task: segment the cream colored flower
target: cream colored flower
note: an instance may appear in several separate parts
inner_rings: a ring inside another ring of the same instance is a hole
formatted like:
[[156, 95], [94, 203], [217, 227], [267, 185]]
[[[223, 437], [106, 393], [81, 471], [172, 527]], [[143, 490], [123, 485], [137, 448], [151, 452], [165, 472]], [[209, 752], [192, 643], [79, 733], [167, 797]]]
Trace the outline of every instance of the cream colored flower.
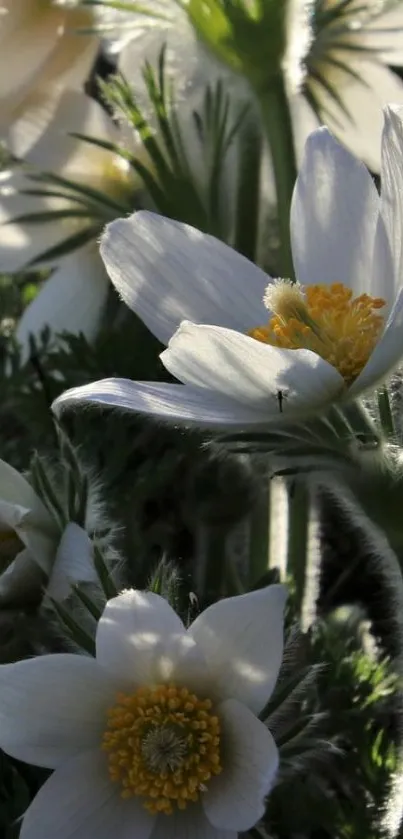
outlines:
[[[308, 3], [298, 0], [308, 13], [305, 19], [309, 32], [308, 40], [309, 48], [299, 56], [299, 66], [290, 62], [290, 92], [302, 93], [309, 108], [313, 107], [319, 117], [342, 142], [374, 171], [380, 171], [380, 143], [382, 132], [382, 108], [388, 103], [403, 105], [403, 82], [388, 66], [400, 67], [403, 63], [403, 2], [399, 0], [316, 0]], [[294, 123], [296, 134], [305, 141], [304, 119], [297, 103], [296, 114], [302, 117]], [[311, 131], [313, 112], [308, 118], [308, 130]], [[298, 22], [296, 18], [295, 39], [299, 38]]]
[[[23, 166], [2, 173], [0, 184], [0, 259], [0, 271], [11, 273], [20, 271], [31, 262], [54, 267], [54, 271], [32, 303], [26, 309], [19, 323], [16, 336], [22, 346], [24, 358], [28, 355], [29, 334], [37, 335], [46, 324], [55, 332], [83, 332], [89, 340], [95, 336], [103, 310], [108, 288], [108, 280], [99, 255], [96, 240], [103, 225], [105, 211], [112, 218], [131, 206], [132, 197], [139, 184], [121, 157], [101, 148], [70, 136], [71, 131], [120, 145], [121, 133], [99, 103], [76, 91], [65, 91], [57, 102], [47, 98], [32, 120], [26, 119], [15, 135], [15, 143], [19, 146], [19, 131], [24, 142], [32, 129], [34, 136]], [[109, 204], [106, 208], [95, 201], [86, 203], [86, 198], [59, 184], [46, 184], [31, 180], [29, 176], [43, 170], [69, 180], [84, 188], [88, 187], [105, 193]], [[35, 223], [26, 218], [32, 214], [64, 210], [71, 212], [71, 216]], [[64, 256], [52, 256], [52, 250], [73, 236], [77, 237], [76, 249]], [[36, 194], [47, 190], [57, 195]], [[60, 197], [57, 193], [71, 195], [71, 199]], [[48, 251], [46, 258], [38, 259]]]
[[15, 758], [55, 770], [26, 811], [21, 830], [21, 839], [111, 839], [233, 839], [253, 826], [265, 813], [265, 799], [274, 782], [278, 764], [278, 752], [271, 733], [258, 718], [275, 685], [281, 661], [283, 645], [283, 613], [286, 594], [285, 587], [277, 585], [216, 603], [198, 616], [188, 629], [164, 599], [155, 594], [129, 590], [108, 602], [97, 628], [96, 658], [73, 655], [49, 655], [0, 667], [0, 748]]
[[65, 392], [54, 404], [57, 412], [67, 405], [91, 402], [115, 406], [186, 425], [216, 428], [261, 428], [272, 422], [297, 421], [340, 400], [354, 399], [386, 378], [403, 356], [403, 273], [401, 235], [403, 224], [403, 126], [400, 114], [391, 108], [386, 109], [382, 151], [382, 191], [380, 197], [368, 171], [322, 127], [310, 136], [294, 191], [291, 214], [291, 240], [297, 285], [273, 280], [259, 268], [221, 242], [185, 225], [143, 212], [109, 225], [100, 248], [111, 280], [123, 298], [161, 342], [169, 344], [160, 357], [167, 370], [183, 384], [160, 384], [108, 379]]
[[98, 48], [98, 38], [94, 35], [83, 34], [80, 29], [88, 28], [93, 22], [93, 16], [90, 11], [59, 0], [0, 0], [0, 133], [13, 147], [13, 124], [24, 118], [38, 103], [44, 95], [57, 98], [65, 88], [81, 88], [88, 76]]
[[[403, 82], [387, 65], [403, 66], [403, 0], [283, 0], [287, 32], [283, 64], [293, 120], [297, 153], [302, 153], [307, 136], [323, 121], [335, 136], [376, 172], [380, 167], [380, 140], [382, 132], [382, 109], [389, 101], [403, 106]], [[167, 40], [169, 69], [177, 89], [184, 98], [189, 94], [191, 104], [200, 99], [204, 86], [220, 77], [224, 78], [234, 102], [254, 101], [254, 95], [241, 76], [214, 57], [213, 35], [211, 53], [199, 39], [186, 15], [186, 3], [181, 4], [171, 0], [144, 0], [143, 7], [147, 6], [151, 12], [162, 17], [150, 18], [148, 24], [152, 34], [145, 32], [147, 21], [144, 15], [109, 13], [109, 22], [122, 23], [122, 30], [116, 29], [115, 36], [120, 53], [118, 61], [120, 67], [137, 88], [141, 87], [141, 66], [148, 47], [147, 40]], [[204, 0], [192, 0], [195, 7]], [[269, 55], [266, 67], [271, 67]]]
[[48, 593], [59, 601], [68, 596], [71, 582], [95, 582], [96, 576], [92, 562], [92, 545], [86, 532], [74, 522], [69, 523], [63, 532], [26, 479], [5, 461], [0, 460], [0, 606], [20, 605], [40, 599], [42, 587], [47, 583]]

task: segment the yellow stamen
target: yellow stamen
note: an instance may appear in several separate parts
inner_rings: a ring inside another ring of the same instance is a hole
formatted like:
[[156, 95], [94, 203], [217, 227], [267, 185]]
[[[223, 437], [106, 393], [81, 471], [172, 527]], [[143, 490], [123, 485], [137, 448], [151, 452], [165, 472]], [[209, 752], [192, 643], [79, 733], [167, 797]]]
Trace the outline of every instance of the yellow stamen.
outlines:
[[341, 283], [329, 285], [321, 284], [308, 286], [304, 289], [298, 284], [293, 284], [288, 281], [278, 281], [268, 287], [264, 300], [268, 309], [274, 313], [268, 324], [251, 329], [248, 334], [257, 340], [271, 345], [289, 349], [309, 349], [319, 355], [337, 369], [347, 384], [351, 384], [359, 374], [368, 360], [378, 340], [384, 324], [384, 317], [376, 312], [386, 304], [385, 300], [364, 294], [354, 298], [352, 291]]
[[185, 687], [159, 684], [151, 687], [142, 687], [132, 694], [118, 694], [116, 705], [109, 710], [107, 728], [103, 738], [102, 747], [108, 754], [110, 780], [121, 783], [123, 798], [141, 796], [145, 809], [154, 814], [159, 813], [172, 814], [175, 808], [184, 810], [190, 801], [197, 801], [209, 780], [222, 771], [220, 760], [220, 723], [218, 717], [212, 714], [212, 700], [199, 698]]

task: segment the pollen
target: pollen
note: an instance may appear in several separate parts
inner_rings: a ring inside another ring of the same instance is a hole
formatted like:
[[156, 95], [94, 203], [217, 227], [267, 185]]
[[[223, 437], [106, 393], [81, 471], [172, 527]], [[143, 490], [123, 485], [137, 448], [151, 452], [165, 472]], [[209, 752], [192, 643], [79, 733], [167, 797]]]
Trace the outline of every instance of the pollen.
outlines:
[[221, 732], [219, 719], [212, 711], [212, 702], [209, 698], [200, 699], [185, 687], [161, 684], [149, 687], [142, 687], [132, 694], [118, 694], [116, 705], [109, 709], [107, 727], [103, 737], [102, 747], [108, 754], [109, 774], [112, 781], [120, 784], [122, 798], [141, 797], [145, 808], [153, 814], [162, 813], [169, 815], [176, 809], [184, 810], [190, 802], [196, 802], [212, 777], [222, 772], [220, 749]]
[[354, 297], [352, 290], [340, 283], [330, 285], [320, 284], [305, 287], [285, 281], [277, 281], [267, 288], [263, 301], [273, 315], [266, 325], [255, 327], [247, 333], [256, 340], [275, 346], [288, 349], [308, 349], [314, 352], [336, 368], [349, 386], [355, 380], [367, 362], [377, 343], [384, 326], [384, 316], [378, 312], [387, 304], [385, 300], [364, 294]]

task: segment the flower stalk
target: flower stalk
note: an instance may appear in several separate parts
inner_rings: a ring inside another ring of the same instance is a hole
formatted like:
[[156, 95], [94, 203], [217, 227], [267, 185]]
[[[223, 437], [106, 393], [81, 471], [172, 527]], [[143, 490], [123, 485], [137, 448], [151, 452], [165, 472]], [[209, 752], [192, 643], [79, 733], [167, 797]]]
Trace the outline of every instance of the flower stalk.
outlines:
[[291, 118], [289, 104], [285, 88], [283, 71], [279, 70], [277, 74], [271, 77], [267, 86], [254, 88], [260, 104], [264, 130], [270, 149], [276, 190], [278, 223], [280, 243], [279, 274], [284, 277], [294, 279], [295, 275], [292, 256], [290, 233], [290, 209], [292, 196], [297, 175], [297, 167]]

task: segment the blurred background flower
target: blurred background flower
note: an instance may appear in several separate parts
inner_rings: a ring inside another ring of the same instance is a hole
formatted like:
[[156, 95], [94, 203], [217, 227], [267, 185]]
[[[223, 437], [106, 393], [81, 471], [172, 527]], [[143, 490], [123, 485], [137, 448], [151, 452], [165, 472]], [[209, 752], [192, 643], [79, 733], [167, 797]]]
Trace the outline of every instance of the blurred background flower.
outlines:
[[87, 32], [93, 23], [92, 12], [62, 0], [0, 0], [0, 134], [13, 147], [13, 124], [38, 105], [43, 96], [57, 98], [66, 87], [80, 88], [88, 77], [97, 53], [99, 41], [95, 33]]
[[38, 140], [32, 144], [23, 164], [3, 171], [0, 183], [0, 269], [11, 274], [33, 266], [52, 267], [53, 272], [31, 304], [26, 309], [19, 323], [16, 336], [23, 348], [23, 356], [28, 353], [29, 334], [37, 335], [47, 323], [55, 331], [83, 332], [89, 340], [95, 336], [107, 294], [108, 282], [95, 241], [106, 221], [131, 209], [134, 194], [139, 185], [123, 158], [102, 147], [72, 136], [73, 132], [94, 138], [102, 142], [119, 145], [121, 138], [119, 129], [98, 102], [78, 91], [65, 90], [53, 111], [53, 100], [48, 100], [48, 109], [38, 110], [35, 121], [30, 122], [27, 116], [15, 132], [15, 145], [19, 148], [20, 132], [25, 140], [32, 124], [35, 133], [42, 124], [42, 132]]
[[[381, 112], [386, 103], [403, 104], [403, 82], [388, 66], [398, 67], [403, 65], [403, 4], [398, 0], [370, 0], [364, 3], [360, 0], [314, 0], [314, 3], [302, 3], [306, 8], [306, 22], [310, 29], [309, 46], [305, 54], [295, 56], [296, 62], [292, 60], [292, 51], [289, 56], [290, 80], [295, 89], [299, 89], [320, 121], [328, 125], [329, 129], [374, 171], [379, 171], [382, 124]], [[295, 41], [300, 37], [296, 31]]]
[[[403, 104], [403, 84], [397, 74], [387, 66], [403, 66], [403, 5], [401, 0], [294, 0], [287, 0], [281, 5], [286, 27], [282, 55], [277, 56], [283, 65], [293, 118], [297, 151], [301, 153], [307, 136], [319, 122], [327, 124], [332, 132], [376, 172], [380, 168], [381, 109], [389, 103]], [[191, 30], [194, 23], [197, 35], [197, 19], [203, 4], [197, 0], [182, 5], [173, 1], [148, 0], [141, 6], [150, 10], [150, 17], [136, 13], [134, 1], [132, 14], [102, 7], [102, 3], [94, 8], [110, 56], [116, 54], [118, 67], [130, 81], [138, 79], [144, 54], [150, 57], [149, 44], [144, 37], [145, 28], [150, 28], [169, 44], [170, 50], [170, 70], [180, 95], [193, 97], [195, 91], [207, 81], [221, 76], [230, 87], [232, 96], [242, 100], [252, 97], [234, 74], [233, 65], [225, 67], [222, 51], [218, 47], [218, 35], [212, 24], [202, 31], [200, 41]], [[212, 2], [207, 5], [219, 10], [223, 17], [238, 5]], [[278, 6], [269, 0], [262, 0], [256, 5], [262, 11]], [[273, 56], [267, 51], [266, 71], [269, 78]], [[183, 77], [183, 67], [186, 62], [187, 72]], [[253, 54], [253, 41], [249, 46]]]

